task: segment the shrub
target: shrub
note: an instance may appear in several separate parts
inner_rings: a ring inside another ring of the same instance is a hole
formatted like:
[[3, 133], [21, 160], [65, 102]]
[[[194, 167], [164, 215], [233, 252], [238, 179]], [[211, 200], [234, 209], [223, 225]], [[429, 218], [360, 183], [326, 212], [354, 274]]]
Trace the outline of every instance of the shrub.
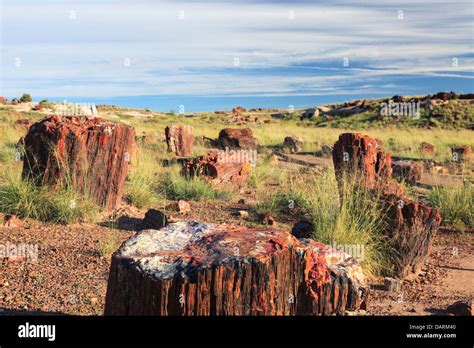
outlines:
[[23, 94], [21, 98], [20, 97], [20, 102], [22, 103], [31, 102], [32, 100], [31, 96], [28, 94]]

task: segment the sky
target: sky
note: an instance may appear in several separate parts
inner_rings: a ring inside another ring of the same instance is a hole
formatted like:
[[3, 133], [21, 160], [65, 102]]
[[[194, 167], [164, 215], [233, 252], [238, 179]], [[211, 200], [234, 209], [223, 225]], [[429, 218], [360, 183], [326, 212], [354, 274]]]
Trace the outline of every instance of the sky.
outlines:
[[288, 99], [330, 96], [385, 96], [397, 94], [423, 94], [446, 90], [474, 93], [474, 1], [420, 1], [414, 0], [380, 1], [251, 1], [51, 0], [1, 0], [1, 78], [0, 95], [12, 98], [28, 91], [33, 97], [116, 100], [146, 96], [174, 96], [226, 98], [238, 97]]

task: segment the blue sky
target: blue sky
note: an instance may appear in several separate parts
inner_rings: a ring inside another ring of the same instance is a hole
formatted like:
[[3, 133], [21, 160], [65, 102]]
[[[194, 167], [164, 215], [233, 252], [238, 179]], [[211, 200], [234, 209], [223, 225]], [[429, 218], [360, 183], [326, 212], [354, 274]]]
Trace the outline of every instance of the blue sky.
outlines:
[[2, 0], [1, 5], [1, 95], [12, 97], [25, 92], [44, 97], [105, 98], [127, 96], [177, 95], [289, 97], [295, 96], [423, 94], [443, 90], [474, 92], [474, 52], [473, 1], [257, 1], [233, 1], [69, 0]]

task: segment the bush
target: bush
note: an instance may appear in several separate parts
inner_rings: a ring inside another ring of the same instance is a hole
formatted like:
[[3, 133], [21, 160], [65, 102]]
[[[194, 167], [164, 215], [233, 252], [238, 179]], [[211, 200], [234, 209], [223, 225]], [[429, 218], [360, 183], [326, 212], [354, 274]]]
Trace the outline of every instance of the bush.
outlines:
[[20, 97], [20, 102], [22, 103], [31, 102], [32, 100], [31, 96], [28, 94], [23, 94], [21, 98]]
[[432, 206], [436, 207], [440, 209], [443, 220], [450, 224], [472, 226], [474, 225], [474, 188], [472, 183], [468, 182], [451, 186], [437, 186], [433, 188], [429, 194], [428, 198]]

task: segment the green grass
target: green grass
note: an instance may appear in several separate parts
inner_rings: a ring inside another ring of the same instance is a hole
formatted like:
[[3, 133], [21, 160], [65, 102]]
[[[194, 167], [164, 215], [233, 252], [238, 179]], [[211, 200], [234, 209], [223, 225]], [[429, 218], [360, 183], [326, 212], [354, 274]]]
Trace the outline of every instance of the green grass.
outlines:
[[267, 193], [262, 192], [259, 196], [254, 208], [258, 213], [280, 213], [292, 214], [293, 204], [304, 215], [312, 220], [315, 226], [314, 239], [330, 245], [354, 247], [363, 250], [363, 255], [353, 255], [361, 258], [361, 263], [367, 274], [375, 276], [385, 274], [389, 271], [389, 264], [391, 252], [383, 234], [385, 224], [384, 213], [380, 206], [376, 204], [377, 200], [376, 193], [360, 189], [356, 189], [353, 180], [346, 180], [342, 192], [342, 204], [340, 203], [338, 187], [333, 170], [328, 170], [324, 172], [304, 175], [299, 174], [293, 177], [278, 191]]
[[64, 224], [83, 221], [91, 221], [99, 210], [97, 206], [90, 200], [83, 196], [78, 194], [72, 190], [66, 189], [55, 191], [48, 187], [39, 187], [28, 181], [22, 180], [20, 175], [11, 173], [3, 176], [0, 180], [0, 211], [16, 215], [21, 218], [30, 218], [42, 221]]
[[173, 200], [177, 200], [181, 199], [186, 200], [200, 201], [205, 200], [221, 200], [230, 198], [233, 192], [229, 189], [218, 189], [214, 187], [209, 183], [198, 177], [191, 179], [187, 179], [180, 174], [180, 166], [171, 166], [165, 174], [163, 179], [160, 183], [158, 189], [167, 199]]
[[443, 219], [446, 222], [453, 225], [457, 225], [474, 226], [474, 188], [472, 183], [468, 182], [445, 187], [439, 186], [433, 188], [430, 193], [428, 198], [432, 206], [439, 208]]

